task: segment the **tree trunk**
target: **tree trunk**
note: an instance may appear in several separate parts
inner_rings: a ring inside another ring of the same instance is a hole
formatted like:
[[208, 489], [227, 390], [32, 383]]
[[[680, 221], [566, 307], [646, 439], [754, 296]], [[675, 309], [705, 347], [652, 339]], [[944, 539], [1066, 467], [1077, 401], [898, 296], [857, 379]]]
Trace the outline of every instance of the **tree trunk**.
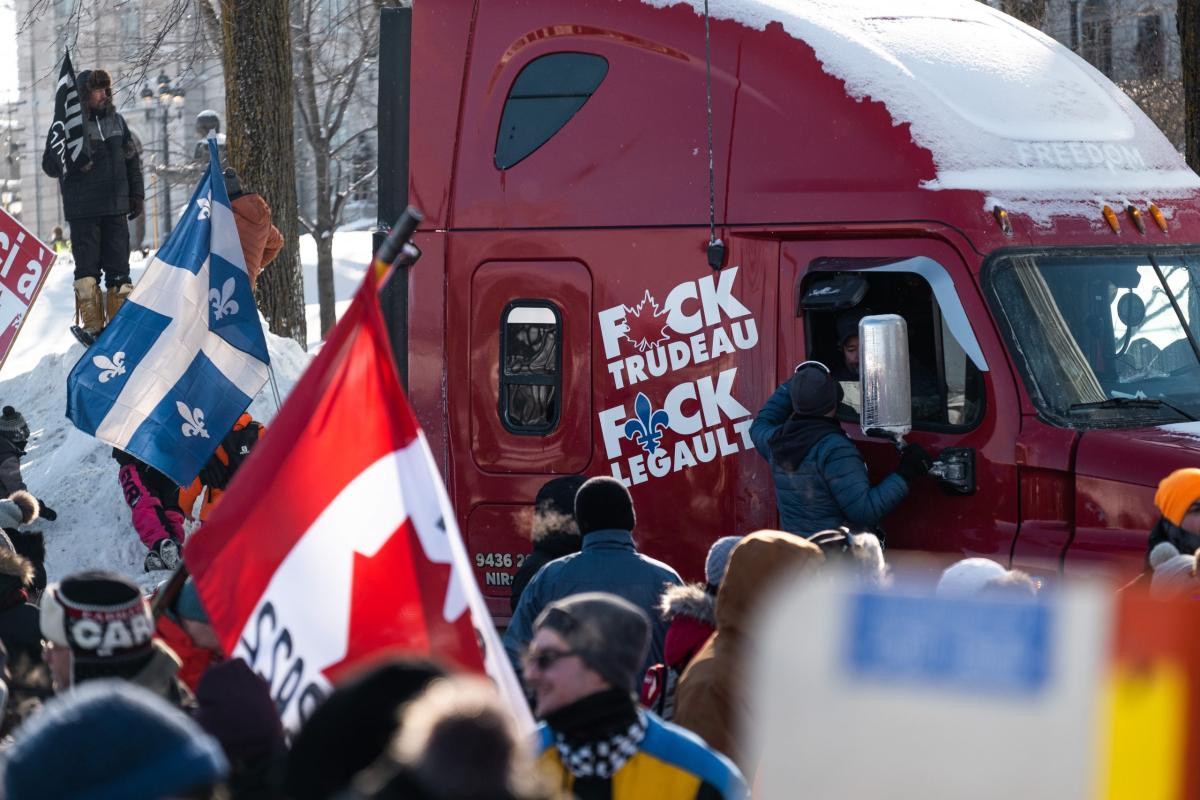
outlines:
[[1043, 27], [1046, 10], [1046, 0], [1001, 0], [1001, 10], [1006, 13], [1039, 30]]
[[1177, 27], [1180, 39], [1184, 93], [1184, 120], [1185, 154], [1188, 163], [1193, 170], [1200, 172], [1200, 0], [1177, 0]]
[[327, 155], [328, 143], [325, 139], [317, 139], [318, 147], [314, 148], [314, 168], [316, 183], [316, 224], [314, 234], [318, 252], [318, 290], [321, 338], [325, 339], [336, 323], [335, 297], [332, 260], [332, 247], [335, 225], [332, 215], [332, 205], [330, 195], [330, 160]]
[[227, 112], [229, 120], [227, 138], [229, 163], [238, 173], [244, 188], [261, 193], [273, 210], [273, 220], [283, 236], [284, 246], [276, 260], [258, 277], [257, 302], [272, 331], [306, 345], [305, 309], [303, 299], [303, 277], [299, 254], [292, 96], [292, 59], [288, 0], [220, 0]]
[[336, 301], [333, 268], [333, 232], [325, 234], [320, 234], [316, 237], [317, 255], [317, 279], [321, 334], [323, 341], [336, 323]]

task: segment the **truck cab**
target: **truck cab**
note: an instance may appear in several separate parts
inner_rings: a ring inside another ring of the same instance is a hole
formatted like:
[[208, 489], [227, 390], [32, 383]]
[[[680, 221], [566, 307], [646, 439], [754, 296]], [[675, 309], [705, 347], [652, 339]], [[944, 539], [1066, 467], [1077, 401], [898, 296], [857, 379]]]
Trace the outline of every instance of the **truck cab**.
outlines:
[[[807, 358], [845, 367], [837, 325], [847, 312], [902, 315], [911, 348], [913, 440], [935, 453], [967, 453], [974, 471], [968, 483], [921, 481], [884, 523], [889, 547], [981, 556], [1049, 574], [1105, 568], [1125, 577], [1141, 569], [1157, 481], [1174, 468], [1196, 464], [1200, 439], [1200, 180], [1141, 111], [1100, 73], [1053, 40], [978, 2], [896, 0], [883, 16], [868, 2], [714, 4], [707, 27], [700, 0], [582, 3], [553, 0], [414, 0], [407, 198], [427, 215], [416, 240], [425, 254], [409, 276], [406, 345], [410, 396], [443, 470], [483, 589], [497, 616], [507, 616], [509, 582], [529, 549], [530, 503], [543, 482], [563, 474], [612, 475], [628, 484], [638, 513], [639, 548], [698, 579], [708, 545], [718, 537], [778, 524], [771, 470], [750, 441], [749, 426], [765, 399]], [[863, 434], [850, 403], [841, 415], [877, 482], [898, 464], [894, 445]]]

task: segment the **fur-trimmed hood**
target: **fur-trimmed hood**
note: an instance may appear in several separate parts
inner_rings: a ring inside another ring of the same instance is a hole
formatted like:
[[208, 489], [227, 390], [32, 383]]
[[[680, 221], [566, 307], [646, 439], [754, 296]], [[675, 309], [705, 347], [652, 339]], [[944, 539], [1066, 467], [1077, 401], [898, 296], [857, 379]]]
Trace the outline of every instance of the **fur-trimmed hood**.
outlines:
[[715, 598], [706, 591], [703, 583], [694, 583], [677, 586], [668, 586], [659, 603], [659, 610], [663, 621], [668, 623], [681, 616], [690, 617], [702, 622], [715, 626]]
[[0, 499], [0, 527], [7, 528], [17, 528], [21, 526], [30, 524], [38, 519], [40, 504], [34, 496], [25, 490], [14, 491], [7, 499]]

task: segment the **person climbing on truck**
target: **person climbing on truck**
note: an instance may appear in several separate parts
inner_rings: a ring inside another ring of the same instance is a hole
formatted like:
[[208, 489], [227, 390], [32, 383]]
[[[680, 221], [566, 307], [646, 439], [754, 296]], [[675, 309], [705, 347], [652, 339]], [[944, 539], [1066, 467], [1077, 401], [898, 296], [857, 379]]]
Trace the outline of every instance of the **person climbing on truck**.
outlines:
[[933, 460], [919, 444], [905, 444], [897, 470], [872, 488], [864, 460], [835, 417], [842, 391], [828, 367], [817, 360], [800, 363], [790, 380], [779, 386], [757, 415], [749, 431], [756, 447], [772, 468], [782, 530], [806, 537], [818, 532], [846, 525], [857, 528], [878, 528], [883, 518], [907, 496], [910, 484], [928, 472]]

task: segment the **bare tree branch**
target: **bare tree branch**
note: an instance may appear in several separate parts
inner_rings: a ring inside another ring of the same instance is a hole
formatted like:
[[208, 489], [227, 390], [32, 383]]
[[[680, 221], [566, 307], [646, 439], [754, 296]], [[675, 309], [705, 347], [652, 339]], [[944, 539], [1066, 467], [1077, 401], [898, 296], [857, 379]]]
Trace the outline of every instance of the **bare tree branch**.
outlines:
[[353, 196], [354, 192], [359, 188], [375, 178], [378, 172], [378, 167], [374, 167], [358, 179], [352, 182], [348, 188], [344, 191], [337, 193], [333, 206], [333, 215], [334, 219], [339, 219], [343, 208], [349, 197]]
[[[364, 138], [375, 130], [374, 120], [362, 120], [360, 108], [373, 106], [373, 101], [364, 101], [361, 89], [363, 76], [374, 65], [378, 50], [378, 27], [375, 21], [380, 5], [379, 0], [346, 0], [334, 9], [318, 0], [292, 0], [295, 103], [303, 137], [311, 156], [310, 169], [315, 190], [315, 210], [301, 224], [313, 235], [317, 246], [317, 276], [322, 332], [326, 333], [335, 321], [332, 267], [332, 237], [349, 205], [375, 177], [376, 172], [366, 164], [369, 141]], [[356, 132], [348, 137], [346, 128]]]

